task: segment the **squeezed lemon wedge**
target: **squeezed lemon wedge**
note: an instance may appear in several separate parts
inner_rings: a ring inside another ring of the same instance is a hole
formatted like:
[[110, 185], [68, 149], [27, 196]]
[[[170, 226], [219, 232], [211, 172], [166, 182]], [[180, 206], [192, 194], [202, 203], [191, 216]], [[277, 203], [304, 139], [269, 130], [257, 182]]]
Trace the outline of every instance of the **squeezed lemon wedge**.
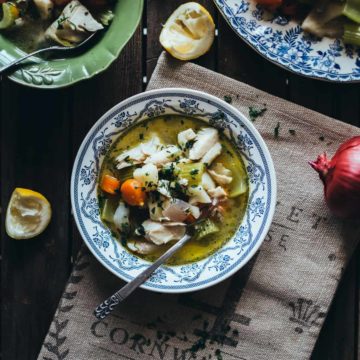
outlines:
[[188, 2], [178, 7], [172, 14], [166, 22], [160, 34], [160, 44], [174, 57], [181, 60], [189, 60], [197, 58], [206, 53], [210, 48], [214, 40], [215, 32], [215, 24], [209, 12], [202, 6], [195, 2]]
[[47, 199], [41, 194], [32, 190], [21, 188], [16, 188], [12, 194], [7, 210], [5, 224], [7, 234], [14, 239], [28, 239], [36, 236], [43, 232], [49, 223], [51, 218], [51, 206]]

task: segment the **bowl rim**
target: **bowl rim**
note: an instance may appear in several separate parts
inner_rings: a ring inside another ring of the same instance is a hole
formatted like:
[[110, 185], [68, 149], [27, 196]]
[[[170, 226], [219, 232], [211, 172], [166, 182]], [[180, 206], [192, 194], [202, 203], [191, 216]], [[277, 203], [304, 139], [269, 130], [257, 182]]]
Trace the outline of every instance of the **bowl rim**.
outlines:
[[271, 182], [271, 196], [269, 200], [269, 211], [262, 231], [263, 235], [249, 252], [244, 260], [232, 269], [216, 279], [212, 281], [197, 286], [193, 288], [169, 288], [164, 289], [149, 286], [144, 283], [140, 286], [141, 288], [161, 293], [169, 293], [171, 294], [192, 292], [204, 289], [217, 284], [225, 280], [241, 269], [251, 260], [262, 244], [271, 225], [275, 211], [277, 195], [277, 181], [275, 169], [270, 152], [263, 138], [250, 120], [246, 116], [233, 106], [221, 99], [215, 96], [205, 92], [187, 88], [175, 87], [173, 88], [164, 88], [145, 91], [125, 99], [115, 105], [100, 117], [93, 125], [87, 133], [78, 149], [74, 162], [72, 170], [70, 188], [71, 204], [73, 216], [78, 230], [83, 240], [87, 247], [97, 260], [108, 270], [121, 280], [128, 282], [132, 280], [124, 278], [101, 259], [83, 235], [75, 207], [74, 188], [75, 190], [75, 177], [76, 169], [83, 151], [89, 139], [94, 132], [105, 119], [116, 110], [144, 97], [157, 95], [164, 96], [170, 92], [180, 92], [201, 97], [216, 103], [229, 110], [243, 121], [244, 121], [258, 142], [263, 152], [269, 171]]

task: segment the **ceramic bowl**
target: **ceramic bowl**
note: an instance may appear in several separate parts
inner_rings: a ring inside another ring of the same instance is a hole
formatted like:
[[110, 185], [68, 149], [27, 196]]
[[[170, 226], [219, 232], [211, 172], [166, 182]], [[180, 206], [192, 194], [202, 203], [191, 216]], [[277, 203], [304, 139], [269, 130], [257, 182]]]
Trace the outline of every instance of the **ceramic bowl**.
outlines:
[[272, 62], [295, 73], [308, 77], [335, 82], [360, 82], [360, 48], [344, 44], [341, 39], [331, 39], [326, 37], [319, 39], [304, 32], [298, 22], [283, 16], [275, 16], [270, 19], [265, 19], [264, 10], [253, 0], [214, 0], [217, 6], [224, 17], [236, 33], [259, 53]]
[[[93, 44], [87, 51], [76, 56], [70, 56], [65, 58], [46, 61], [40, 58], [33, 57], [31, 62], [27, 64], [24, 63], [19, 69], [9, 76], [10, 79], [20, 84], [32, 87], [49, 89], [62, 88], [92, 77], [108, 68], [113, 61], [118, 57], [121, 51], [134, 33], [140, 21], [143, 7], [143, 0], [117, 0], [114, 10], [115, 16], [110, 26], [104, 32], [100, 39]], [[25, 53], [0, 33], [0, 68], [8, 63], [25, 55]]]
[[99, 119], [88, 133], [80, 147], [74, 164], [71, 181], [71, 197], [73, 213], [79, 230], [87, 246], [94, 255], [108, 270], [125, 281], [130, 281], [147, 267], [150, 263], [127, 251], [100, 220], [97, 196], [97, 177], [106, 152], [119, 135], [130, 127], [140, 122], [160, 115], [173, 114], [196, 117], [223, 131], [240, 153], [245, 163], [249, 178], [249, 202], [244, 217], [234, 236], [214, 254], [200, 261], [178, 266], [161, 266], [142, 286], [143, 288], [164, 293], [178, 293], [199, 290], [215, 284], [227, 278], [244, 266], [259, 248], [271, 224], [276, 202], [276, 178], [273, 163], [268, 149], [263, 139], [250, 121], [231, 105], [207, 93], [179, 88], [170, 88], [150, 91], [133, 96], [115, 106]]

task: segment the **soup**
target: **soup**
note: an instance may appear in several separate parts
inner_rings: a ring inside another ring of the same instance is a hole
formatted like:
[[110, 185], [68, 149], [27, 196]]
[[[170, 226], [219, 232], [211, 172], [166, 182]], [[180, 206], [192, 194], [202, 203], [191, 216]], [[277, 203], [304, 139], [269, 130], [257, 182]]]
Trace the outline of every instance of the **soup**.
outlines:
[[[175, 115], [167, 115], [148, 120], [136, 125], [121, 135], [114, 143], [105, 156], [100, 172], [98, 196], [102, 221], [110, 228], [114, 236], [132, 253], [146, 260], [154, 261], [185, 234], [188, 229], [193, 232], [192, 238], [175, 254], [168, 260], [167, 265], [179, 265], [203, 259], [216, 251], [234, 235], [244, 215], [248, 199], [248, 180], [244, 164], [239, 154], [229, 140], [220, 132], [199, 119]], [[188, 226], [200, 219], [204, 220], [197, 225]]]

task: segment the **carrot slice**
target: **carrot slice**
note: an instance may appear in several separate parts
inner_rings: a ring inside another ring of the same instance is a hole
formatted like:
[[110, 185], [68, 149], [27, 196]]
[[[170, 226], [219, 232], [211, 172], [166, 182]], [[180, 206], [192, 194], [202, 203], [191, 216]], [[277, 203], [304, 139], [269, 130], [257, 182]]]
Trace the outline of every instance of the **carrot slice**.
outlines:
[[121, 192], [123, 200], [128, 204], [132, 206], [144, 206], [147, 197], [144, 189], [139, 181], [135, 179], [128, 179], [122, 184], [121, 188]]
[[101, 182], [100, 187], [103, 191], [113, 195], [119, 192], [120, 186], [120, 181], [116, 178], [110, 175], [106, 175], [108, 174], [104, 175]]

